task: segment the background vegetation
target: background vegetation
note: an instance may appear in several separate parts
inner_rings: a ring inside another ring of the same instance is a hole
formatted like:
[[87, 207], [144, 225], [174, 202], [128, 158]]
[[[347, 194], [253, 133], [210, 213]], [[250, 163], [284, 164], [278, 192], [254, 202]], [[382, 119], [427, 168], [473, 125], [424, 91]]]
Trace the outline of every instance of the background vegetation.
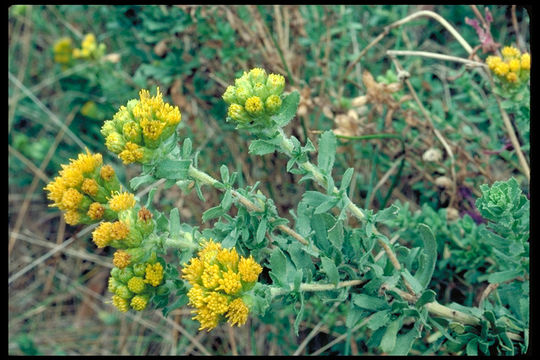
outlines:
[[[139, 170], [123, 166], [104, 149], [100, 126], [142, 88], [159, 89], [182, 111], [180, 136], [191, 137], [194, 148], [201, 151], [198, 167], [217, 177], [221, 163], [240, 173], [239, 187], [260, 183], [259, 189], [274, 201], [280, 215], [294, 222], [289, 210], [296, 208], [304, 192], [312, 187], [285, 172], [287, 159], [278, 155], [259, 157], [248, 153], [248, 136], [224, 121], [227, 107], [221, 97], [225, 87], [244, 71], [257, 66], [285, 76], [290, 89], [298, 89], [302, 95], [299, 113], [287, 130], [303, 142], [309, 137], [315, 144], [317, 132], [333, 129], [340, 136], [382, 135], [358, 139], [340, 139], [335, 167], [356, 169], [349, 197], [359, 205], [376, 211], [396, 202], [404, 204], [390, 237], [399, 235], [402, 244], [414, 244], [414, 235], [406, 230], [421, 222], [431, 225], [441, 249], [433, 285], [444, 302], [454, 301], [469, 306], [478, 304], [487, 284], [480, 276], [482, 252], [470, 253], [467, 244], [474, 242], [476, 226], [484, 222], [473, 202], [481, 195], [480, 185], [515, 177], [528, 197], [528, 181], [511, 144], [489, 81], [478, 70], [459, 63], [414, 56], [399, 56], [399, 64], [410, 74], [409, 81], [433, 122], [427, 125], [421, 109], [408, 89], [393, 86], [401, 75], [386, 50], [427, 51], [465, 58], [469, 56], [458, 42], [433, 19], [419, 18], [385, 32], [385, 27], [420, 9], [432, 10], [451, 23], [476, 51], [479, 61], [486, 59], [476, 29], [465, 22], [485, 10], [468, 6], [102, 6], [40, 6], [21, 5], [9, 7], [8, 40], [9, 256], [8, 350], [10, 354], [199, 354], [203, 347], [209, 354], [364, 354], [370, 343], [364, 332], [347, 327], [347, 303], [307, 302], [298, 337], [294, 333], [295, 307], [274, 303], [263, 318], [250, 318], [247, 325], [236, 330], [223, 325], [210, 333], [199, 332], [187, 308], [174, 310], [166, 320], [158, 311], [126, 316], [118, 312], [107, 301], [106, 279], [111, 267], [109, 249], [97, 250], [83, 227], [66, 226], [59, 211], [50, 209], [43, 188], [69, 158], [75, 158], [83, 147], [103, 153], [105, 162], [113, 163], [125, 185]], [[529, 52], [529, 14], [522, 7], [488, 6], [493, 18], [490, 29], [494, 42]], [[194, 192], [187, 195], [174, 188], [158, 190], [156, 207], [166, 212], [178, 207], [182, 221], [198, 225], [203, 212], [219, 203], [219, 193], [206, 192], [207, 203], [202, 203]], [[53, 45], [63, 37], [70, 37], [77, 48], [88, 32], [107, 47], [102, 61], [80, 60], [66, 67], [54, 61]], [[508, 110], [526, 158], [530, 151], [528, 107], [513, 101], [502, 104]], [[452, 353], [433, 338], [426, 337], [410, 354]], [[450, 154], [433, 133], [435, 128], [451, 147]], [[383, 36], [366, 53], [361, 52], [379, 36]], [[511, 296], [511, 289], [501, 289], [502, 298]]]

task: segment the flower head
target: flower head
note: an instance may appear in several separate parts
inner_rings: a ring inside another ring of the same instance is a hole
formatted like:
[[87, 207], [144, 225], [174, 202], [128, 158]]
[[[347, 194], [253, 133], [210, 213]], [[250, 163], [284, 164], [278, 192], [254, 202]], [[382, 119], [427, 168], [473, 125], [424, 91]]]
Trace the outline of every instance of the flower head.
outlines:
[[106, 147], [119, 156], [125, 164], [136, 162], [145, 164], [158, 159], [161, 153], [156, 150], [172, 136], [181, 118], [180, 110], [176, 107], [164, 102], [162, 94], [158, 87], [156, 95], [152, 96], [148, 90], [142, 89], [139, 93], [139, 99], [131, 99], [126, 106], [121, 106], [112, 119], [104, 122], [101, 132], [106, 139]]
[[127, 192], [119, 193], [119, 192], [112, 196], [112, 197], [108, 202], [110, 209], [117, 212], [127, 210], [132, 208], [135, 206], [136, 202], [133, 194]]
[[281, 108], [282, 104], [281, 98], [285, 85], [285, 79], [282, 75], [276, 74], [267, 74], [265, 70], [261, 68], [254, 68], [235, 80], [234, 84], [227, 87], [222, 97], [229, 105], [228, 112], [228, 119], [238, 123], [239, 127], [257, 129], [265, 128], [271, 125], [273, 121], [270, 116], [277, 114]]
[[159, 285], [161, 282], [163, 278], [163, 266], [158, 262], [154, 264], [148, 264], [146, 268], [145, 281], [147, 283], [155, 287]]
[[242, 298], [249, 295], [249, 291], [254, 285], [262, 268], [252, 257], [246, 258], [239, 255], [235, 248], [229, 249], [223, 249], [221, 245], [211, 239], [201, 241], [202, 249], [197, 253], [197, 257], [191, 259], [189, 263], [184, 265], [181, 276], [188, 281], [191, 287], [187, 294], [189, 300], [188, 304], [195, 308], [193, 318], [201, 323], [199, 330], [205, 329], [209, 331], [214, 328], [222, 321], [227, 321], [232, 325], [242, 325], [246, 322], [249, 309]]
[[105, 185], [99, 178], [99, 174], [104, 168], [101, 154], [92, 154], [87, 149], [86, 153], [80, 153], [76, 159], [70, 159], [69, 164], [62, 164], [58, 176], [43, 188], [49, 193], [47, 195], [48, 199], [54, 202], [48, 206], [56, 207], [65, 212], [64, 218], [68, 224], [75, 225], [80, 223], [87, 224], [98, 222], [104, 217], [110, 218], [111, 214], [108, 214], [104, 206], [106, 195], [112, 191], [117, 191], [119, 186], [118, 180], [113, 172], [110, 176], [110, 180]]
[[497, 56], [488, 56], [486, 59], [486, 64], [490, 70], [494, 73], [496, 77], [503, 86], [509, 89], [513, 88], [515, 89], [517, 85], [525, 83], [529, 79], [530, 65], [530, 55], [527, 53], [522, 54], [517, 48], [511, 46], [507, 46], [502, 49], [502, 58]]

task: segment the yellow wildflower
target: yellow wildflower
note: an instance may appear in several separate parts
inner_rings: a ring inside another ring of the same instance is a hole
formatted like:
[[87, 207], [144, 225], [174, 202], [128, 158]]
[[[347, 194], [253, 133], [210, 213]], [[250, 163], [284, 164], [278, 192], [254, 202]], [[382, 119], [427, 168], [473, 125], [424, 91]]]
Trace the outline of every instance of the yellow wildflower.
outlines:
[[158, 262], [152, 265], [151, 264], [147, 264], [145, 276], [145, 282], [155, 287], [159, 285], [161, 282], [163, 278], [163, 266]]
[[219, 251], [216, 257], [216, 260], [224, 266], [231, 269], [236, 270], [238, 264], [239, 256], [235, 248], [231, 249], [232, 250], [224, 249]]
[[108, 222], [103, 222], [92, 232], [93, 241], [96, 245], [98, 248], [102, 248], [106, 246], [110, 243], [111, 239], [110, 233], [112, 227], [112, 223]]
[[112, 302], [115, 307], [120, 311], [123, 312], [127, 312], [129, 309], [129, 304], [127, 300], [117, 295], [113, 295], [112, 298]]
[[516, 58], [518, 59], [513, 59], [508, 62], [509, 68], [510, 71], [515, 73], [519, 72], [521, 63], [520, 59]]
[[194, 258], [190, 260], [190, 264], [184, 264], [184, 267], [182, 271], [182, 278], [187, 279], [191, 284], [199, 283], [204, 270], [204, 263], [198, 258]]
[[502, 59], [500, 57], [496, 56], [488, 56], [486, 60], [486, 64], [487, 64], [490, 70], [494, 71], [495, 67], [500, 63], [502, 62]]
[[59, 202], [60, 204], [64, 193], [67, 188], [64, 182], [62, 177], [56, 177], [55, 179], [44, 187], [45, 188], [43, 189], [48, 191], [48, 199], [53, 201], [55, 203], [48, 206], [58, 206]]
[[505, 46], [501, 51], [502, 55], [506, 58], [510, 59], [511, 58], [518, 57], [520, 56], [520, 52], [517, 48], [510, 46]]
[[81, 202], [83, 198], [83, 196], [80, 192], [73, 188], [69, 188], [64, 192], [60, 208], [63, 210], [76, 210]]
[[100, 153], [92, 154], [87, 149], [85, 154], [83, 153], [79, 154], [77, 160], [73, 161], [74, 166], [75, 166], [84, 174], [90, 173], [103, 164], [102, 156]]
[[245, 108], [248, 113], [255, 115], [261, 114], [264, 110], [263, 104], [261, 100], [258, 96], [252, 96], [247, 99], [245, 103]]
[[220, 275], [221, 272], [218, 265], [216, 264], [210, 265], [212, 264], [206, 263], [204, 265], [204, 270], [201, 276], [202, 283], [205, 288], [212, 289], [218, 286], [219, 285]]
[[89, 195], [94, 196], [98, 193], [99, 187], [98, 183], [93, 179], [87, 178], [85, 178], [82, 183], [81, 190], [85, 193]]
[[127, 142], [123, 151], [120, 152], [119, 156], [122, 160], [124, 164], [127, 164], [141, 160], [143, 157], [143, 152], [142, 148], [138, 145], [134, 143], [130, 142]]
[[185, 264], [182, 273], [182, 278], [186, 279], [192, 286], [187, 295], [189, 299], [188, 304], [195, 307], [193, 319], [198, 320], [201, 325], [199, 330], [205, 329], [209, 331], [218, 325], [219, 321], [224, 320], [223, 314], [232, 325], [242, 325], [246, 322], [249, 309], [241, 298], [247, 296], [249, 290], [253, 288], [254, 283], [262, 270], [261, 266], [254, 261], [252, 257], [246, 258], [239, 256], [235, 248], [229, 249], [222, 249], [221, 244], [210, 240], [201, 240], [202, 249], [198, 253], [198, 257], [192, 258], [189, 264]]
[[202, 307], [194, 311], [197, 315], [192, 318], [193, 319], [199, 321], [201, 325], [199, 328], [199, 330], [207, 329], [208, 332], [217, 326], [219, 322], [219, 315], [215, 313], [206, 307]]
[[69, 210], [64, 213], [64, 219], [67, 224], [72, 225], [76, 225], [79, 223], [80, 219], [80, 214], [75, 210]]
[[133, 193], [125, 192], [121, 193], [117, 192], [108, 202], [110, 209], [117, 212], [129, 209], [134, 207], [136, 203]]
[[111, 239], [117, 240], [121, 240], [126, 238], [128, 235], [130, 230], [128, 225], [125, 223], [121, 221], [117, 221], [113, 223], [112, 222], [109, 233]]
[[109, 181], [114, 178], [115, 174], [115, 172], [111, 165], [106, 165], [101, 168], [100, 173], [101, 178], [105, 180], [105, 181]]
[[525, 70], [530, 70], [530, 63], [531, 59], [530, 54], [526, 53], [524, 53], [521, 57], [521, 68]]
[[67, 165], [62, 164], [62, 169], [59, 173], [63, 180], [66, 186], [71, 187], [78, 187], [82, 182], [84, 178], [83, 174], [78, 167]]
[[54, 45], [53, 49], [54, 57], [54, 62], [61, 64], [68, 64], [72, 59], [72, 40], [68, 37], [63, 37], [58, 40]]
[[242, 258], [239, 262], [238, 267], [238, 271], [243, 281], [248, 282], [255, 282], [262, 271], [262, 267], [257, 263], [254, 260], [252, 256], [248, 258]]
[[514, 72], [509, 72], [506, 76], [507, 81], [511, 83], [516, 83], [518, 81], [518, 77], [516, 73]]
[[[241, 278], [239, 274], [230, 269], [226, 272], [222, 272], [223, 279], [218, 279], [219, 287], [216, 288], [216, 290], [222, 289], [225, 293], [230, 294], [236, 294], [242, 287], [240, 280]], [[204, 277], [203, 280], [204, 282]]]
[[142, 277], [132, 277], [128, 282], [127, 287], [128, 285], [128, 289], [134, 293], [138, 294], [142, 292], [143, 291], [145, 287], [145, 283]]
[[116, 251], [113, 255], [113, 263], [117, 268], [122, 269], [126, 267], [130, 264], [131, 256], [130, 254], [125, 251], [120, 249]]
[[249, 312], [248, 308], [242, 300], [241, 298], [237, 298], [230, 303], [228, 311], [225, 316], [227, 317], [228, 321], [231, 325], [235, 325], [239, 326], [243, 325], [247, 321], [247, 317]]
[[199, 258], [203, 261], [209, 262], [213, 260], [217, 255], [220, 250], [222, 249], [221, 244], [222, 243], [217, 243], [215, 242], [211, 239], [207, 240], [203, 240], [201, 244], [204, 248], [198, 252], [198, 254]]
[[224, 314], [228, 309], [228, 300], [226, 296], [221, 294], [217, 292], [211, 292], [204, 298], [204, 302], [206, 302], [206, 305], [209, 310], [216, 314]]
[[143, 296], [137, 295], [133, 297], [131, 301], [131, 306], [134, 310], [141, 311], [145, 309], [147, 305], [147, 299]]
[[503, 76], [507, 74], [509, 70], [509, 67], [507, 63], [503, 62], [501, 62], [496, 66], [494, 70], [495, 74], [500, 75], [498, 76]]
[[92, 220], [98, 220], [102, 218], [104, 214], [105, 210], [104, 206], [97, 202], [93, 202], [89, 207], [87, 214]]
[[150, 120], [147, 118], [143, 118], [140, 123], [144, 137], [149, 140], [157, 140], [162, 133], [166, 125], [167, 124], [158, 120]]
[[188, 303], [196, 308], [200, 308], [204, 306], [205, 302], [204, 290], [198, 285], [196, 284], [188, 291], [187, 295], [189, 299]]

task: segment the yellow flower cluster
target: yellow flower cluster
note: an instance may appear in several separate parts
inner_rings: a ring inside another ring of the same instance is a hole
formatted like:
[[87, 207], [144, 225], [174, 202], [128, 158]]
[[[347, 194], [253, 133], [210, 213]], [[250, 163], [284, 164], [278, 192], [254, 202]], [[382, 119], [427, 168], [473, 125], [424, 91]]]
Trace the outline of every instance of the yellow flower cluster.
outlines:
[[[136, 253], [127, 254], [127, 252], [119, 249], [115, 254], [115, 258], [119, 263], [115, 262], [116, 267], [111, 270], [111, 275], [108, 281], [108, 290], [113, 293], [112, 300], [113, 305], [121, 312], [126, 312], [131, 308], [137, 311], [141, 311], [146, 308], [150, 298], [155, 293], [158, 286], [162, 284], [163, 280], [163, 267], [160, 263], [156, 261], [155, 253], [151, 255], [149, 260], [145, 262], [140, 261], [145, 255], [141, 253], [135, 254]], [[124, 261], [128, 258], [127, 265]]]
[[507, 46], [502, 49], [502, 58], [498, 56], [488, 56], [486, 63], [491, 71], [502, 81], [506, 84], [515, 85], [527, 81], [530, 75], [530, 54], [526, 53], [521, 54], [521, 52], [516, 48]]
[[90, 34], [85, 35], [81, 44], [81, 49], [77, 48], [73, 49], [73, 57], [79, 59], [98, 59], [102, 57], [105, 51], [105, 43], [98, 44], [94, 34], [90, 33]]
[[71, 159], [68, 165], [63, 164], [58, 176], [43, 188], [48, 192], [48, 199], [54, 202], [50, 206], [57, 207], [64, 212], [65, 222], [71, 225], [95, 223], [103, 219], [113, 219], [117, 217], [107, 204], [109, 195], [120, 188], [119, 182], [113, 170], [109, 165], [103, 166], [102, 154], [92, 154], [88, 152], [79, 154], [77, 159]]
[[122, 106], [114, 116], [112, 120], [108, 120], [103, 124], [101, 132], [105, 138], [105, 144], [108, 149], [118, 155], [124, 164], [136, 162], [145, 164], [151, 161], [160, 145], [171, 137], [181, 119], [181, 113], [177, 107], [164, 102], [158, 87], [156, 96], [151, 96], [148, 90], [141, 90], [139, 94], [139, 100], [135, 99], [129, 101], [126, 106]]
[[137, 226], [131, 225], [124, 221], [120, 220], [115, 222], [103, 222], [92, 232], [93, 241], [98, 248], [103, 248], [109, 245], [119, 249], [136, 248], [140, 246], [143, 240], [143, 235]]
[[189, 264], [185, 264], [182, 273], [182, 278], [186, 279], [192, 287], [188, 292], [189, 304], [195, 307], [193, 319], [199, 321], [200, 325], [199, 330], [207, 329], [208, 332], [225, 319], [232, 325], [242, 326], [247, 320], [249, 309], [241, 297], [255, 285], [262, 268], [251, 256], [247, 258], [239, 256], [235, 249], [223, 249], [220, 244], [211, 239], [202, 243], [203, 247], [198, 253], [196, 257], [191, 259]]
[[62, 37], [55, 43], [53, 47], [54, 61], [57, 63], [64, 65], [68, 65], [72, 60], [72, 54], [73, 50], [72, 41], [69, 37]]
[[259, 123], [263, 125], [269, 124], [269, 117], [279, 112], [282, 104], [281, 95], [285, 85], [285, 78], [281, 75], [273, 74], [267, 75], [265, 70], [260, 68], [253, 68], [249, 73], [245, 72], [241, 77], [235, 80], [235, 85], [228, 86], [222, 97], [230, 105], [228, 111], [228, 117], [238, 123], [246, 125], [246, 124]]

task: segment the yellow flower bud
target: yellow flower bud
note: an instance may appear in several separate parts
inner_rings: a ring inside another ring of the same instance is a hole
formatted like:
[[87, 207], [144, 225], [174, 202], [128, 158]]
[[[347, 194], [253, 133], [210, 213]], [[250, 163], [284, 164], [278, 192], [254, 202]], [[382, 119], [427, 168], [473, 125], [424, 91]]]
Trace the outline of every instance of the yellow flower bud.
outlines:
[[514, 58], [520, 56], [520, 52], [517, 48], [510, 46], [506, 46], [501, 50], [502, 56], [508, 59]]
[[93, 220], [98, 220], [102, 218], [104, 214], [105, 210], [104, 206], [97, 202], [95, 202], [90, 205], [87, 215]]
[[126, 142], [124, 150], [119, 153], [119, 156], [122, 160], [124, 164], [127, 164], [141, 160], [143, 157], [143, 152], [142, 148], [138, 145], [134, 143], [130, 142]]
[[503, 76], [507, 74], [509, 70], [509, 67], [507, 63], [503, 62], [501, 62], [496, 66], [494, 70], [495, 74], [500, 75], [498, 76]]
[[254, 96], [248, 98], [245, 103], [245, 108], [248, 113], [254, 115], [261, 115], [264, 110], [263, 104], [261, 100], [258, 96]]
[[107, 137], [105, 143], [106, 147], [111, 151], [117, 154], [121, 152], [126, 145], [126, 143], [122, 135], [117, 132], [111, 132]]
[[101, 178], [105, 180], [105, 181], [109, 181], [115, 177], [115, 172], [111, 165], [106, 165], [101, 168], [100, 173]]
[[75, 210], [69, 210], [64, 213], [64, 219], [67, 224], [72, 225], [76, 225], [79, 223], [80, 219], [80, 214]]
[[94, 179], [86, 178], [85, 178], [82, 184], [81, 189], [83, 192], [89, 195], [94, 196], [98, 193], [99, 187], [97, 183]]
[[83, 195], [75, 189], [73, 188], [68, 188], [64, 193], [62, 199], [61, 205], [62, 205], [61, 209], [64, 210], [76, 210], [81, 202], [83, 198]]
[[126, 267], [130, 264], [131, 260], [131, 255], [124, 250], [117, 250], [113, 255], [113, 263], [117, 268], [122, 269]]
[[128, 282], [127, 286], [129, 290], [136, 294], [138, 294], [144, 291], [145, 287], [145, 283], [142, 277], [132, 277]]
[[129, 304], [127, 300], [117, 295], [113, 295], [112, 298], [112, 303], [119, 311], [123, 312], [127, 312], [129, 309]]
[[235, 103], [236, 102], [236, 98], [235, 95], [236, 89], [234, 86], [230, 85], [231, 86], [228, 86], [222, 97], [226, 103], [227, 102], [229, 104]]
[[509, 72], [506, 76], [506, 80], [511, 83], [516, 83], [518, 81], [518, 77], [516, 73], [514, 72]]
[[161, 282], [163, 278], [163, 266], [158, 262], [152, 265], [150, 264], [147, 265], [146, 270], [145, 278], [145, 282], [155, 287], [159, 285]]
[[520, 59], [513, 59], [508, 62], [509, 68], [510, 71], [515, 73], [519, 72], [521, 63]]
[[521, 57], [521, 68], [524, 70], [530, 70], [531, 62], [530, 64], [531, 59], [530, 54], [526, 53], [524, 53]]
[[133, 309], [137, 311], [141, 311], [145, 309], [147, 305], [147, 300], [145, 297], [138, 295], [137, 295], [133, 297], [130, 304]]

